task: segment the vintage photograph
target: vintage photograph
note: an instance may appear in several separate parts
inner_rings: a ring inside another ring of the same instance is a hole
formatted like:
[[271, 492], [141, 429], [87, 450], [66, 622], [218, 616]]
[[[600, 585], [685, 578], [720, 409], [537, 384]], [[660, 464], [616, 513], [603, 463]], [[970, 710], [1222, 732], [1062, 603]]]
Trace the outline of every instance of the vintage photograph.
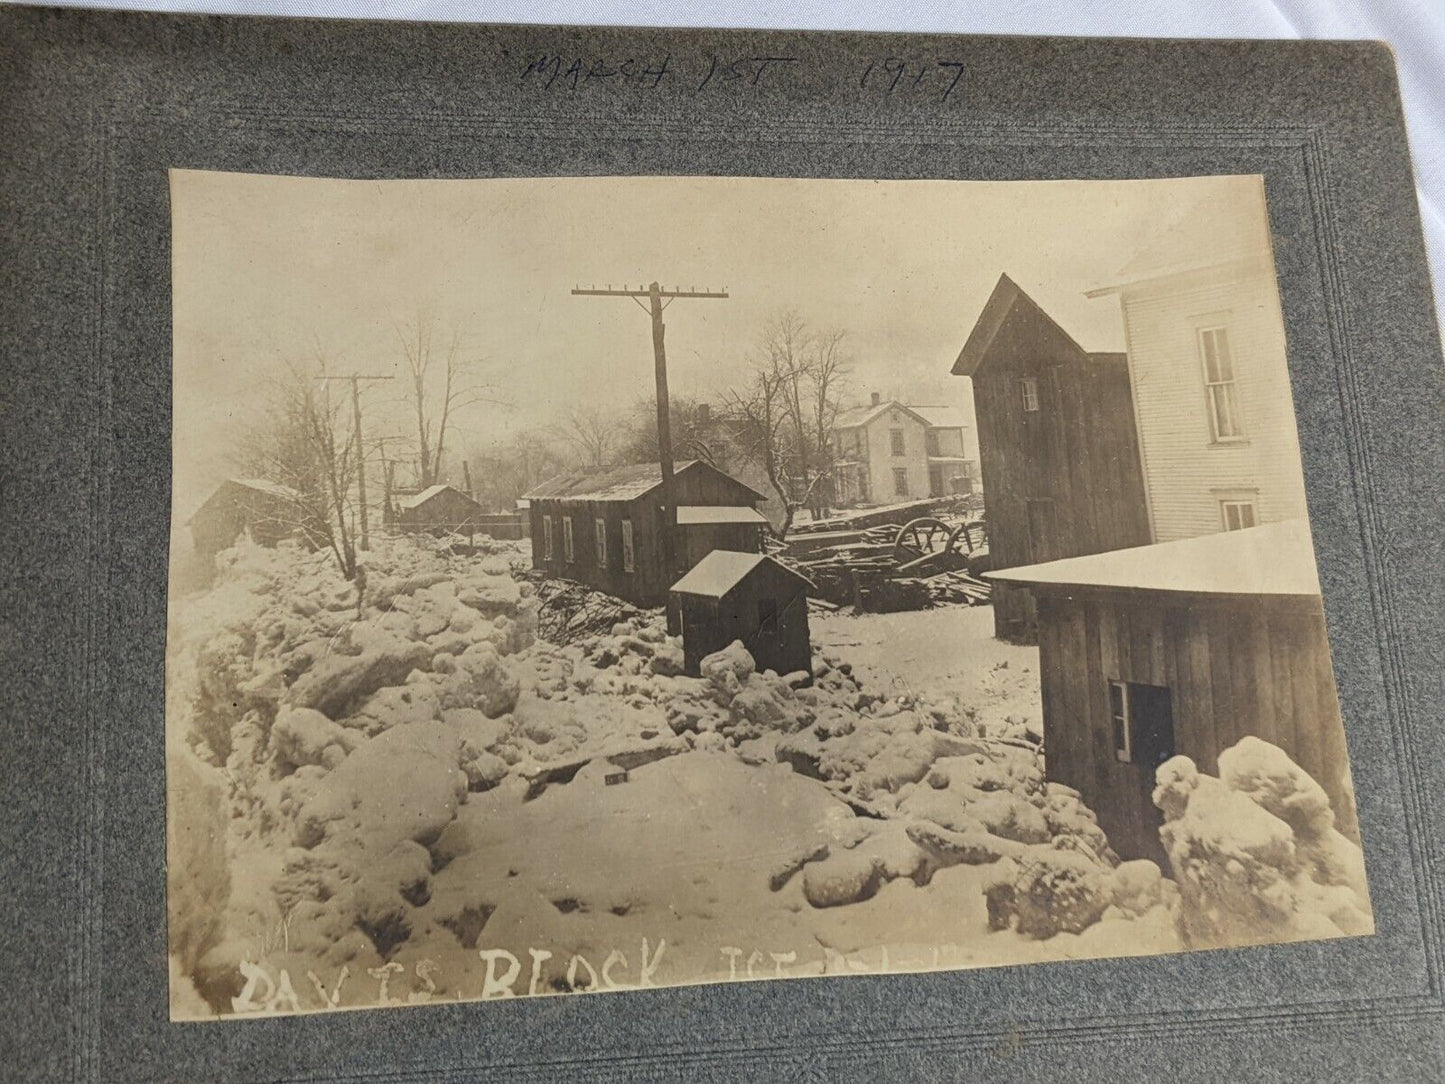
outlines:
[[343, 180], [173, 170], [173, 474], [166, 688], [168, 910], [172, 1019], [214, 1019], [712, 983], [975, 968], [1369, 935], [1374, 927], [1310, 526], [1263, 182], [1252, 176], [1120, 181], [978, 182], [675, 177]]

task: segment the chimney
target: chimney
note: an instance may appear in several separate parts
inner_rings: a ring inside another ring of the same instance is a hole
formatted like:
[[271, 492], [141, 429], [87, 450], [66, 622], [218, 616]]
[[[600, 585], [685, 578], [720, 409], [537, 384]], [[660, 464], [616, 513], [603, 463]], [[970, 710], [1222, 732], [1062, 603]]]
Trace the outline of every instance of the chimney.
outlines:
[[875, 391], [871, 393], [871, 406], [879, 406], [881, 401], [881, 396], [879, 392]]

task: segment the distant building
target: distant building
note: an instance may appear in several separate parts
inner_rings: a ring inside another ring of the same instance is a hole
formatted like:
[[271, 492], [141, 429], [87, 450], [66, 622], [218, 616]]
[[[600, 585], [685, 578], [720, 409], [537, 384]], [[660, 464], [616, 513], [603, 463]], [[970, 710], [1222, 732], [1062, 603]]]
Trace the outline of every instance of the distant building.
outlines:
[[229, 479], [221, 484], [188, 521], [196, 551], [209, 557], [231, 546], [246, 532], [259, 545], [270, 546], [301, 531], [306, 520], [302, 498], [294, 489], [263, 479]]
[[484, 530], [482, 523], [484, 512], [482, 506], [469, 495], [449, 485], [434, 485], [416, 493], [395, 500], [397, 528], [404, 532], [456, 533], [465, 534]]
[[[995, 567], [1026, 565], [1143, 544], [1151, 541], [1126, 358], [1121, 354], [1087, 352], [1007, 276], [1003, 274], [977, 320], [951, 372], [972, 378], [991, 560]], [[1034, 603], [1027, 590], [1000, 582], [993, 594], [996, 635], [1004, 639], [1027, 642], [1034, 638]]]
[[812, 670], [807, 598], [810, 583], [806, 578], [766, 555], [716, 549], [703, 558], [671, 588], [681, 620], [686, 672], [697, 676], [701, 659], [740, 640], [754, 658], [758, 670], [772, 670], [779, 674]]
[[946, 407], [906, 405], [873, 393], [870, 405], [839, 412], [833, 426], [835, 502], [840, 506], [880, 505], [973, 491], [971, 464], [965, 457], [964, 430], [968, 425], [961, 411]]
[[[662, 541], [661, 467], [648, 462], [595, 473], [576, 473], [557, 476], [524, 495], [529, 515], [534, 567], [559, 577], [576, 580], [641, 605], [661, 605], [678, 574], [664, 567]], [[681, 461], [675, 465], [674, 498], [677, 507], [676, 558], [679, 569], [689, 569], [714, 549], [760, 552], [767, 521], [757, 507], [764, 495], [702, 461]]]
[[1327, 791], [1342, 831], [1357, 835], [1344, 738], [1308, 521], [1297, 519], [1259, 527], [986, 573], [995, 584], [1030, 589], [1036, 597], [1047, 777], [1079, 790], [1121, 857], [1163, 859], [1158, 834], [1160, 816], [1151, 799], [1157, 765], [1175, 754], [1187, 754], [1203, 772], [1218, 774], [1217, 754], [1251, 734], [1279, 746]]
[[1305, 516], [1307, 509], [1287, 359], [1285, 331], [1265, 218], [1191, 214], [1165, 230], [1106, 284], [1088, 295], [1118, 297], [1126, 330], [1138, 438], [1154, 541], [1165, 541]]

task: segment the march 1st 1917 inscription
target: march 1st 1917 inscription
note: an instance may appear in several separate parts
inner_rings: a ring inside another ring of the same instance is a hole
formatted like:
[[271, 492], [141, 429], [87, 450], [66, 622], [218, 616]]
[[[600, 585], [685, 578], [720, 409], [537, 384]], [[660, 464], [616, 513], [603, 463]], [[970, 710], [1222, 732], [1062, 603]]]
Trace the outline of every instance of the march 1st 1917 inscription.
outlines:
[[240, 1017], [703, 983], [967, 968], [1364, 935], [1374, 931], [1310, 529], [1263, 188], [1257, 176], [1082, 183], [626, 178], [350, 181], [178, 171], [173, 172], [174, 446], [166, 721], [172, 1018]]

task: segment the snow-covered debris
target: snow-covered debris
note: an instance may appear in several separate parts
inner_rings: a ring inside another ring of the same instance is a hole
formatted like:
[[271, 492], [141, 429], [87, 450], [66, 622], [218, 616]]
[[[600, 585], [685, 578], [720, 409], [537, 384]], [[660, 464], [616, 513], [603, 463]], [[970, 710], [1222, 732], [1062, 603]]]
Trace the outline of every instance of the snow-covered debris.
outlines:
[[1180, 931], [1191, 947], [1212, 947], [1361, 934], [1373, 931], [1361, 850], [1335, 829], [1334, 816], [1322, 789], [1277, 747], [1249, 736], [1219, 756], [1221, 778], [1201, 774], [1189, 757], [1177, 756], [1158, 767], [1154, 801], [1166, 818], [1160, 833], [1181, 895]]

